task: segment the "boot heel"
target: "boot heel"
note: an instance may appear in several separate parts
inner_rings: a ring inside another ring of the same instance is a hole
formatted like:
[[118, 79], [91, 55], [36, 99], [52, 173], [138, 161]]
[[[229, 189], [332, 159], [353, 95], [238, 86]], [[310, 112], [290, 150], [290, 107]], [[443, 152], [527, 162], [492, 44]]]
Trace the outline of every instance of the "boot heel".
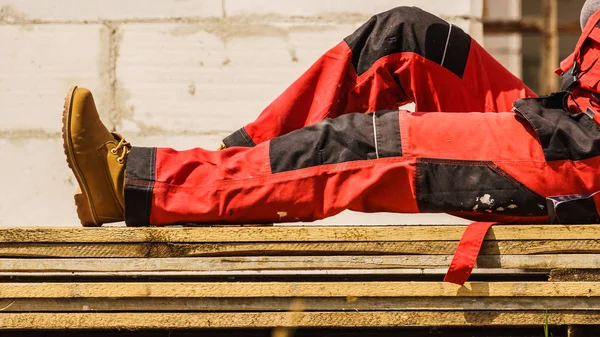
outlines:
[[90, 204], [87, 197], [86, 197], [85, 193], [74, 193], [74, 199], [76, 206], [77, 214], [83, 227], [100, 227], [102, 224], [95, 223], [92, 213]]

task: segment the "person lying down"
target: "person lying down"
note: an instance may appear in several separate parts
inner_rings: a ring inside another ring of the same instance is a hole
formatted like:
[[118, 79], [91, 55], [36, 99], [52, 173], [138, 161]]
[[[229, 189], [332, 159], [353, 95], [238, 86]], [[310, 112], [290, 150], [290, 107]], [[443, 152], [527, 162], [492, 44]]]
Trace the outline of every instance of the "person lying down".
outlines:
[[[582, 35], [572, 55], [562, 62], [557, 72], [562, 78], [562, 91], [540, 98], [458, 27], [416, 7], [399, 7], [376, 15], [326, 53], [250, 123], [224, 139], [220, 152], [199, 148], [179, 151], [166, 147], [135, 147], [119, 134], [108, 130], [99, 118], [91, 92], [81, 87], [72, 87], [66, 97], [63, 115], [64, 147], [68, 163], [78, 181], [81, 192], [74, 195], [78, 216], [84, 227], [125, 220], [128, 226], [157, 226], [182, 223], [260, 223], [310, 221], [331, 216], [347, 209], [363, 212], [443, 212], [474, 220], [516, 223], [565, 223], [600, 222], [600, 127], [600, 62], [600, 1], [587, 1], [582, 12]], [[398, 111], [399, 107], [414, 101], [417, 112]]]

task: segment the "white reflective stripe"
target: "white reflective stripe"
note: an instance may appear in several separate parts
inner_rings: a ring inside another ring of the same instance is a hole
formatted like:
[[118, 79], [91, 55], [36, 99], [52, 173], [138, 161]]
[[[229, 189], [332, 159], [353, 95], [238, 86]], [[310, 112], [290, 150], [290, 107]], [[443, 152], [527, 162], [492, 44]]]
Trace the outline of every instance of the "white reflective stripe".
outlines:
[[444, 51], [443, 55], [440, 66], [441, 65], [443, 66], [445, 60], [446, 54], [450, 39], [452, 27], [452, 25], [453, 24], [449, 23], [449, 30], [447, 40], [446, 42]]
[[377, 136], [376, 118], [376, 114], [374, 111], [373, 115], [373, 119], [374, 137], [374, 141], [376, 154], [376, 158], [379, 159]]

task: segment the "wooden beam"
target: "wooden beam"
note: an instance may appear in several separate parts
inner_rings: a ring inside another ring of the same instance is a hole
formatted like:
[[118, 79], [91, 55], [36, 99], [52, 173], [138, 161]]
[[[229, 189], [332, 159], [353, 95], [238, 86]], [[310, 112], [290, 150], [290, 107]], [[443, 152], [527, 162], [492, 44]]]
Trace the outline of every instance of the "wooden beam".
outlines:
[[[492, 311], [414, 311], [410, 312], [303, 312], [227, 313], [61, 313], [0, 313], [0, 329], [149, 329], [226, 328], [320, 327], [394, 327], [417, 326], [543, 326], [546, 316], [546, 311], [518, 311], [514, 312]], [[590, 325], [600, 324], [600, 312], [590, 311], [576, 311], [558, 312], [548, 311], [547, 315], [551, 325], [585, 324]]]
[[[163, 258], [170, 257], [262, 256], [273, 255], [277, 256], [344, 255], [397, 255], [408, 254], [449, 255], [454, 254], [459, 241], [403, 241], [387, 242], [276, 242], [254, 243], [0, 243], [0, 257], [57, 258], [73, 257], [100, 258], [131, 257]], [[500, 241], [487, 241], [482, 244], [481, 255], [496, 255], [500, 254], [517, 255], [571, 253], [600, 253], [600, 240], [533, 240], [527, 241], [505, 240]]]
[[508, 311], [523, 310], [544, 311], [549, 308], [555, 311], [588, 310], [600, 311], [600, 298], [596, 297], [434, 297], [310, 297], [296, 298], [274, 297], [247, 298], [177, 297], [143, 297], [141, 298], [30, 298], [0, 299], [0, 308], [2, 313], [13, 312], [152, 312], [280, 312], [289, 311], [294, 303], [300, 302], [305, 311], [408, 311], [421, 310], [440, 311], [491, 310]]
[[[151, 259], [135, 258], [29, 259], [16, 259], [0, 258], [0, 272], [23, 273], [61, 272], [100, 273], [125, 272], [177, 272], [260, 271], [334, 270], [387, 269], [426, 269], [447, 268], [453, 255], [400, 255], [366, 256], [264, 256], [242, 257], [164, 258]], [[595, 269], [600, 267], [600, 254], [572, 254], [552, 255], [545, 254], [541, 255], [488, 255], [480, 256], [477, 261], [477, 268], [530, 269], [555, 269], [567, 266], [584, 269]]]
[[[74, 282], [82, 282], [105, 280], [109, 278], [115, 279], [131, 278], [135, 279], [144, 278], [159, 278], [160, 280], [190, 278], [195, 280], [208, 278], [221, 280], [225, 278], [233, 279], [238, 278], [246, 278], [269, 277], [289, 279], [302, 279], [306, 277], [332, 278], [339, 277], [346, 279], [363, 279], [368, 276], [373, 278], [386, 279], [393, 277], [398, 277], [403, 279], [412, 278], [421, 280], [425, 276], [439, 280], [447, 273], [448, 267], [441, 268], [369, 269], [348, 269], [344, 270], [328, 269], [300, 270], [256, 270], [214, 271], [156, 271], [134, 272], [70, 272], [66, 271], [60, 272], [0, 272], [0, 277], [4, 280], [12, 280], [16, 278], [47, 282], [53, 282], [59, 280], [68, 280]], [[545, 269], [475, 269], [472, 274], [487, 280], [493, 280], [507, 277], [521, 281], [535, 281], [547, 275], [549, 271]]]
[[[543, 20], [539, 18], [526, 17], [519, 20], [484, 20], [483, 23], [484, 34], [506, 34], [510, 33], [533, 34], [538, 34], [542, 33], [544, 29], [543, 24]], [[560, 33], [581, 34], [581, 29], [579, 21], [574, 21], [572, 22], [564, 22], [558, 23], [557, 28]]]
[[488, 34], [493, 33], [500, 33], [504, 34], [509, 33], [540, 33], [543, 28], [543, 22], [541, 18], [533, 17], [529, 18], [525, 17], [519, 20], [484, 20], [483, 25], [484, 33]]
[[542, 48], [540, 48], [540, 60], [539, 79], [540, 83], [539, 86], [541, 94], [549, 94], [558, 91], [558, 78], [553, 71], [558, 67], [559, 61], [559, 48], [558, 19], [558, 5], [557, 0], [541, 0], [543, 18], [542, 33]]
[[460, 286], [444, 282], [247, 282], [225, 283], [213, 282], [201, 283], [187, 282], [183, 283], [169, 282], [147, 283], [0, 283], [0, 298], [6, 299], [27, 298], [198, 298], [221, 298], [326, 297], [354, 298], [367, 297], [540, 297], [600, 297], [600, 283], [594, 282], [473, 282]]
[[580, 281], [589, 282], [600, 282], [600, 270], [596, 269], [582, 270], [573, 269], [569, 268], [564, 268], [560, 269], [555, 269], [551, 271], [549, 281], [554, 282], [582, 282]]
[[[436, 226], [412, 226], [356, 226], [272, 227], [251, 227], [153, 228], [76, 228], [72, 227], [58, 228], [0, 228], [0, 242], [7, 243], [135, 243], [176, 243], [257, 242], [319, 242], [328, 241], [332, 242], [423, 241], [458, 241], [467, 227], [450, 225]], [[593, 240], [600, 237], [600, 225], [496, 225], [489, 232], [485, 240]]]

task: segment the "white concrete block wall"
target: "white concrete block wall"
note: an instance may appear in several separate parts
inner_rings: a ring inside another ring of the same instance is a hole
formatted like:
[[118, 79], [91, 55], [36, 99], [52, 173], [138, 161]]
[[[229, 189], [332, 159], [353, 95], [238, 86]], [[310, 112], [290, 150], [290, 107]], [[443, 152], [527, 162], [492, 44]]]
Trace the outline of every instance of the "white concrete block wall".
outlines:
[[[47, 109], [57, 104], [56, 98], [64, 94], [70, 83], [85, 83], [102, 98], [101, 102], [109, 101], [108, 60], [104, 60], [109, 39], [103, 38], [106, 34], [106, 27], [98, 24], [82, 25], [65, 25], [49, 24], [20, 26], [16, 25], [0, 25], [0, 44], [2, 51], [0, 55], [0, 100], [2, 104], [0, 108], [0, 128], [5, 131], [20, 132], [26, 130], [37, 129], [49, 133], [56, 133], [62, 125], [54, 112]], [[82, 53], [75, 52], [76, 50], [86, 50]], [[73, 44], [74, 39], [78, 44]]]
[[224, 0], [224, 6], [225, 14], [233, 16], [239, 15], [268, 14], [272, 14], [286, 16], [307, 16], [312, 17], [329, 15], [342, 20], [348, 20], [347, 14], [369, 15], [388, 10], [397, 6], [416, 6], [441, 16], [449, 17], [470, 15], [474, 14], [481, 9], [480, 1], [453, 1], [452, 3], [447, 0], [423, 0], [419, 1], [411, 0], [379, 0], [375, 1], [353, 0], [313, 0], [291, 1], [269, 0]]
[[[514, 33], [509, 34], [493, 34], [484, 36], [484, 42], [485, 48], [497, 58], [499, 62], [517, 76], [521, 78], [522, 72], [522, 34]], [[487, 19], [494, 20], [519, 19], [521, 16], [521, 0], [506, 0], [502, 1], [487, 1], [484, 15]]]
[[53, 21], [74, 22], [108, 20], [125, 20], [170, 19], [196, 17], [202, 18], [223, 16], [223, 4], [221, 0], [190, 0], [186, 1], [170, 0], [53, 0], [0, 0], [1, 13], [8, 14], [12, 21], [28, 23], [34, 21]]
[[[121, 26], [122, 37], [117, 63], [118, 89], [123, 98], [119, 103], [123, 116], [122, 120], [126, 131], [142, 131], [146, 128], [168, 130], [172, 132], [185, 131], [207, 133], [229, 131], [235, 126], [242, 126], [251, 120], [314, 62], [324, 52], [339, 42], [341, 37], [354, 30], [355, 24], [325, 25], [318, 31], [311, 27], [270, 24], [267, 28], [251, 27], [256, 33], [241, 32], [225, 37], [203, 31], [201, 25], [189, 24], [132, 24]], [[272, 31], [264, 35], [257, 33], [263, 28]]]
[[[274, 98], [324, 52], [350, 33], [373, 14], [400, 5], [418, 5], [449, 20], [481, 39], [481, 0], [371, 0], [309, 0], [293, 2], [274, 0], [52, 0], [0, 0], [0, 153], [3, 163], [0, 167], [0, 175], [5, 181], [0, 188], [0, 226], [61, 226], [78, 225], [72, 197], [77, 184], [66, 165], [60, 141], [61, 113], [64, 93], [72, 83], [92, 89], [104, 123], [123, 132], [134, 145], [167, 146], [182, 149], [194, 147], [217, 148], [222, 137], [252, 120]], [[454, 218], [425, 216], [408, 218], [398, 215], [346, 215], [328, 222], [404, 223], [457, 222]]]

